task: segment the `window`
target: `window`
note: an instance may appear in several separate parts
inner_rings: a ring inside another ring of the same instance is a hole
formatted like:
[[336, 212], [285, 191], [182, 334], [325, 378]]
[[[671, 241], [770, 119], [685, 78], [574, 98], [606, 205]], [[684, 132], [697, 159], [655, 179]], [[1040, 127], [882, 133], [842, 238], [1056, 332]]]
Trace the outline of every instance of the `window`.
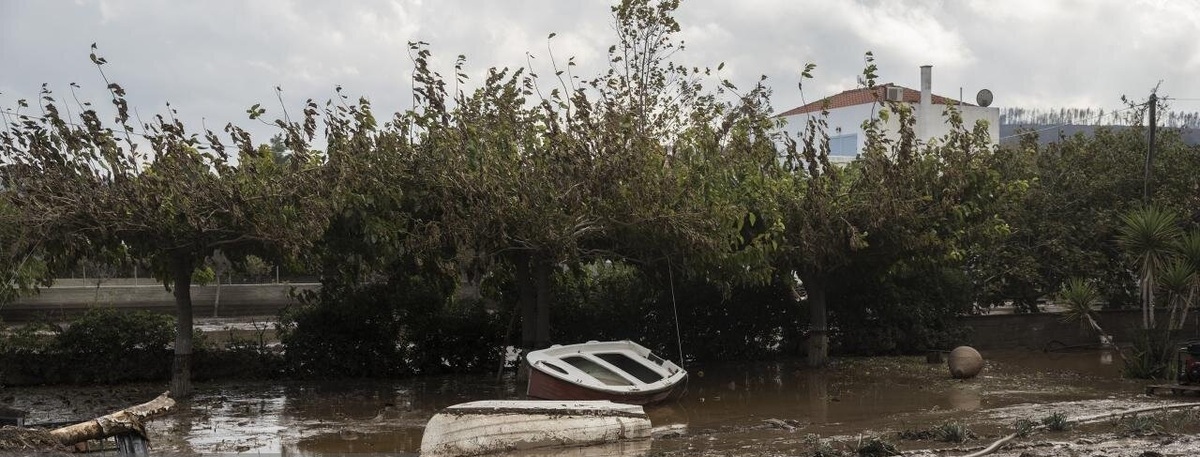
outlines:
[[851, 134], [834, 136], [830, 138], [830, 155], [834, 156], [853, 157], [857, 156], [859, 152], [857, 146], [857, 134]]

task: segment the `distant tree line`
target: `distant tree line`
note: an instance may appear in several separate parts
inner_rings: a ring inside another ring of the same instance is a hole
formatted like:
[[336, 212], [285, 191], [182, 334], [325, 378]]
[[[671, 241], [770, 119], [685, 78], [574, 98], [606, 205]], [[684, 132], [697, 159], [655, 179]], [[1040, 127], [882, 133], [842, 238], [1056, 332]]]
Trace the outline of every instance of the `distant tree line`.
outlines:
[[[1024, 125], [1028, 126], [1049, 125], [1121, 126], [1144, 125], [1147, 117], [1139, 115], [1145, 111], [1124, 109], [1110, 110], [1087, 108], [1034, 108], [1006, 107], [1001, 109], [1000, 120], [1001, 125]], [[1157, 124], [1161, 127], [1189, 129], [1200, 129], [1200, 112], [1169, 110], [1164, 106], [1163, 110], [1157, 113]]]

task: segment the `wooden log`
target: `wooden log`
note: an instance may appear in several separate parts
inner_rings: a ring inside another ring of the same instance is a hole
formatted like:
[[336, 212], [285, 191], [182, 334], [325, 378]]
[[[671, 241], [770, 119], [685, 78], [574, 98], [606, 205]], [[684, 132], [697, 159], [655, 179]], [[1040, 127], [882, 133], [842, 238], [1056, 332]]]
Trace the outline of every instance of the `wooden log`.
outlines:
[[69, 446], [83, 441], [106, 438], [115, 435], [133, 432], [145, 437], [143, 421], [154, 416], [167, 412], [175, 406], [175, 401], [169, 396], [169, 392], [165, 392], [151, 401], [124, 409], [110, 414], [80, 423], [59, 428], [50, 431], [51, 435], [64, 445]]

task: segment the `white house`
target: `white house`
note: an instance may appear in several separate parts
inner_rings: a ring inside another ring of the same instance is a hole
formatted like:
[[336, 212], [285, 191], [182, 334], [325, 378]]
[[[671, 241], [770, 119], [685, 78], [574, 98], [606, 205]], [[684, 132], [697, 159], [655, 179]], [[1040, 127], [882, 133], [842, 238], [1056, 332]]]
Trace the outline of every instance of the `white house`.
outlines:
[[[973, 128], [978, 120], [986, 121], [992, 143], [999, 142], [999, 109], [966, 103], [932, 93], [931, 66], [921, 66], [921, 91], [889, 83], [871, 88], [862, 88], [845, 91], [784, 112], [778, 115], [786, 120], [789, 130], [801, 130], [811, 116], [819, 116], [827, 109], [828, 133], [830, 137], [831, 160], [848, 161], [856, 157], [865, 146], [865, 135], [862, 129], [863, 122], [877, 117], [880, 110], [886, 108], [885, 101], [895, 101], [909, 104], [916, 120], [915, 131], [918, 139], [925, 141], [943, 136], [949, 132], [950, 126], [945, 112], [948, 105], [957, 105], [967, 129]], [[888, 122], [882, 125], [885, 134], [895, 138], [898, 128], [897, 116], [889, 116]]]

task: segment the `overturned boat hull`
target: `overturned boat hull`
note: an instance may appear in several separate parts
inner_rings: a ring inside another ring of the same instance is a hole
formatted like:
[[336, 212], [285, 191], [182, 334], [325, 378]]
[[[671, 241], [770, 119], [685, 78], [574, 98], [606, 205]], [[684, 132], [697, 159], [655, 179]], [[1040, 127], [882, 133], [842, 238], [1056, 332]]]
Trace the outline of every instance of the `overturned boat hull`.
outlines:
[[541, 449], [576, 448], [599, 445], [628, 447], [622, 444], [650, 440], [651, 426], [648, 417], [640, 406], [618, 404], [606, 401], [549, 401], [521, 400], [517, 401], [478, 401], [451, 406], [436, 414], [426, 426], [421, 445], [421, 456], [475, 456], [502, 453], [525, 452]]

